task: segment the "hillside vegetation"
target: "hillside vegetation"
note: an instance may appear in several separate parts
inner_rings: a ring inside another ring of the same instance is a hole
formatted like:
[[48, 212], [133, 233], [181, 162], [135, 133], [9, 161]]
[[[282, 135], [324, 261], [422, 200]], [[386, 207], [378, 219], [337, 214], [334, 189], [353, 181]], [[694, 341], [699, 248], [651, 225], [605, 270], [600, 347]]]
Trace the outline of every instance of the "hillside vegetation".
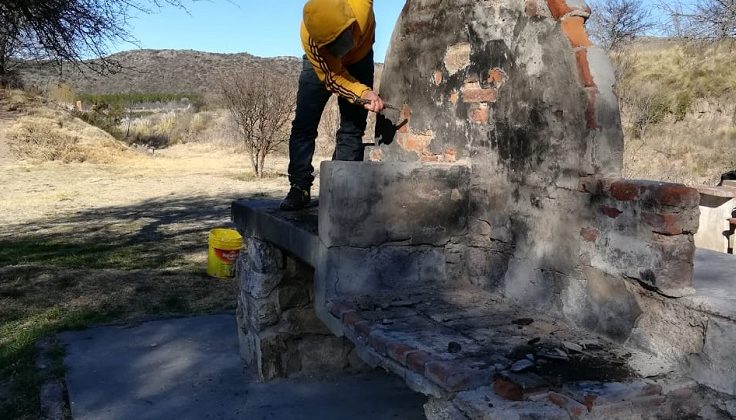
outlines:
[[[736, 66], [736, 42], [702, 43], [649, 39], [644, 39], [628, 45], [612, 56], [616, 65], [626, 142], [624, 175], [631, 178], [642, 178], [693, 184], [716, 184], [722, 173], [736, 169]], [[217, 54], [192, 51], [157, 50], [139, 50], [112, 55], [125, 70], [107, 78], [66, 68], [63, 80], [85, 104], [97, 102], [100, 98], [165, 97], [180, 99], [186, 97], [210, 110], [219, 107], [216, 97], [218, 83], [224, 75], [248, 71], [286, 74], [295, 80], [301, 67], [300, 59], [294, 57], [260, 58], [245, 54]], [[185, 119], [195, 122], [193, 130], [185, 120], [184, 128], [175, 120], [176, 114], [169, 113], [159, 125], [160, 116], [153, 116], [153, 123], [144, 117], [133, 119], [134, 143], [163, 145], [195, 139], [204, 122], [219, 121], [222, 126], [212, 128], [219, 133], [229, 130], [227, 118], [199, 117], [186, 114]], [[26, 65], [22, 72], [24, 84], [44, 90], [54, 89], [61, 80], [49, 64]], [[333, 103], [327, 112], [330, 116], [320, 131], [322, 143], [319, 148], [323, 154], [330, 155], [332, 134], [336, 128], [336, 108]], [[128, 134], [128, 128], [119, 124], [108, 131], [123, 130]], [[377, 65], [377, 75], [381, 73], [382, 65]], [[179, 132], [190, 133], [180, 137]]]
[[[244, 53], [234, 54], [209, 53], [190, 50], [138, 50], [118, 53], [108, 57], [121, 66], [121, 71], [113, 75], [102, 76], [88, 70], [84, 71], [76, 68], [64, 68], [62, 81], [70, 85], [78, 93], [94, 94], [109, 93], [138, 93], [205, 94], [210, 93], [224, 75], [247, 71], [263, 71], [296, 77], [301, 67], [301, 59], [294, 57], [263, 58]], [[58, 69], [51, 63], [28, 63], [19, 69], [23, 84], [27, 87], [35, 87], [45, 90], [59, 83]]]
[[625, 160], [625, 176], [633, 178], [643, 178], [694, 184], [717, 184], [721, 174], [736, 168], [736, 66], [736, 41], [724, 41], [717, 43], [686, 43], [671, 41], [648, 41], [636, 42], [614, 56], [619, 75], [619, 94], [622, 106], [626, 137]]
[[111, 163], [130, 155], [129, 149], [110, 134], [100, 128], [90, 125], [71, 114], [68, 110], [49, 100], [19, 91], [8, 91], [0, 95], [0, 114], [13, 113], [14, 118], [6, 123], [3, 142], [11, 154], [19, 158], [35, 161], [58, 161], [67, 162]]

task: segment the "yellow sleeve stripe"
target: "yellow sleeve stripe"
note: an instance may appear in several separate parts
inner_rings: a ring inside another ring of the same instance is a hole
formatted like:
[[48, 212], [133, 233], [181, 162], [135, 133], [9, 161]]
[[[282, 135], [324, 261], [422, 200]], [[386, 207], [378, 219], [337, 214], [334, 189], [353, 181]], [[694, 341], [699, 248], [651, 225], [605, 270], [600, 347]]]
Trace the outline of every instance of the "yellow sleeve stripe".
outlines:
[[309, 43], [310, 49], [320, 68], [325, 75], [325, 82], [329, 90], [330, 90], [355, 102], [360, 99], [355, 93], [340, 85], [336, 81], [333, 74], [323, 57], [319, 53], [317, 46], [310, 37]]

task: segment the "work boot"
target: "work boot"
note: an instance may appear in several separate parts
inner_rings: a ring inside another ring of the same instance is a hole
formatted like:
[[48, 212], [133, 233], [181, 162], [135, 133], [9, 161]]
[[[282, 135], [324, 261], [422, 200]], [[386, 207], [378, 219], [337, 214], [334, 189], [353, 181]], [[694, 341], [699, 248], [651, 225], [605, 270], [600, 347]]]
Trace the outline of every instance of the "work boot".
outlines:
[[290, 190], [285, 199], [281, 202], [280, 209], [286, 211], [293, 211], [300, 210], [309, 206], [311, 200], [309, 188], [305, 189], [295, 185], [292, 185]]

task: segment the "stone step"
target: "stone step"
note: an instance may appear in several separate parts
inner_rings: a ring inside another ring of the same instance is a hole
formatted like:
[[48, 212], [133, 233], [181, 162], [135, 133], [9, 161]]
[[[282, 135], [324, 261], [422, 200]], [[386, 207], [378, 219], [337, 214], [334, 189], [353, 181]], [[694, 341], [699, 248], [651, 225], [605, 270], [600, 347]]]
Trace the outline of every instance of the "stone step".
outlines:
[[[419, 379], [413, 386], [425, 394], [439, 396], [484, 386], [492, 386], [502, 393], [509, 383], [520, 385], [522, 394], [561, 387], [566, 384], [582, 381], [621, 381], [639, 379], [632, 362], [652, 359], [650, 355], [625, 348], [602, 337], [570, 326], [546, 315], [515, 307], [504, 302], [500, 296], [478, 290], [413, 291], [409, 293], [360, 296], [328, 303], [330, 313], [343, 324], [346, 336], [376, 364], [393, 371], [403, 377]], [[519, 392], [518, 387], [512, 389], [511, 393]]]
[[241, 233], [247, 236], [262, 239], [295, 256], [312, 267], [316, 267], [319, 249], [318, 218], [318, 202], [314, 199], [311, 207], [295, 212], [279, 211], [279, 200], [265, 199], [261, 200], [238, 200], [233, 202], [231, 208], [231, 219]]

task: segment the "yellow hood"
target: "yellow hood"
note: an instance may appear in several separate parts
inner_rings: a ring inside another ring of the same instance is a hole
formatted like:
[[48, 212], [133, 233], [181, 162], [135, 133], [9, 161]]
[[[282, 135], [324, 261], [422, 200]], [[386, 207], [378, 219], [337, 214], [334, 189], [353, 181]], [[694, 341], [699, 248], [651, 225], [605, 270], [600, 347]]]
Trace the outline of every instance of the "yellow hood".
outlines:
[[312, 40], [320, 47], [328, 44], [333, 41], [346, 29], [356, 22], [356, 17], [351, 6], [347, 0], [310, 0], [305, 4], [304, 11], [304, 24]]

